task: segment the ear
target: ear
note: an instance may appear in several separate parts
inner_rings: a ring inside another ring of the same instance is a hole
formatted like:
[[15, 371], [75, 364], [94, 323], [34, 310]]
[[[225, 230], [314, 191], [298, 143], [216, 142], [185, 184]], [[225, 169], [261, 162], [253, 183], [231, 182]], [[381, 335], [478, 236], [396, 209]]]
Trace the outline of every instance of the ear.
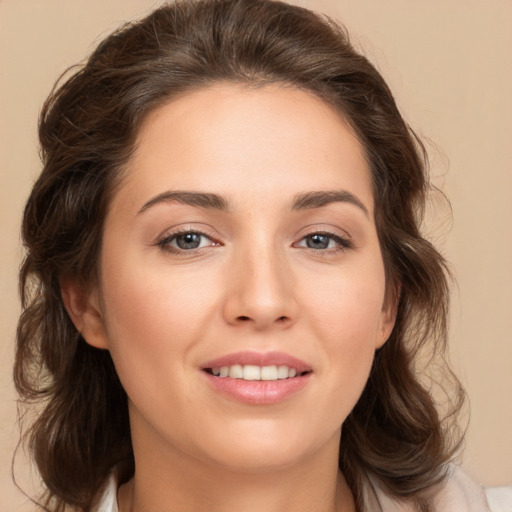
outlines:
[[386, 293], [386, 295], [381, 313], [379, 328], [379, 330], [376, 341], [375, 349], [381, 348], [390, 336], [394, 327], [396, 319], [399, 301], [401, 293], [401, 285], [396, 285], [393, 290]]
[[87, 343], [94, 347], [102, 349], [108, 349], [108, 341], [103, 316], [101, 310], [97, 285], [90, 290], [85, 288], [75, 280], [66, 278], [61, 280], [60, 284], [62, 299], [66, 309], [73, 323]]

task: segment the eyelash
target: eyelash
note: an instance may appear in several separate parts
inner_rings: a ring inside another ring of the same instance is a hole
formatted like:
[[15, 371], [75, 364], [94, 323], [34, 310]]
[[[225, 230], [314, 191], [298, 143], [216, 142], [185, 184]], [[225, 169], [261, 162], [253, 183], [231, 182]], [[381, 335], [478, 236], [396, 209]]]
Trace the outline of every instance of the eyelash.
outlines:
[[[220, 246], [221, 244], [213, 240], [211, 236], [198, 230], [185, 229], [165, 236], [155, 244], [163, 250], [176, 254], [194, 253], [207, 247]], [[307, 234], [301, 238], [299, 242], [293, 244], [293, 247], [301, 247], [313, 251], [318, 254], [323, 253], [343, 252], [348, 249], [354, 249], [354, 244], [350, 239], [339, 235], [324, 231], [316, 231]], [[172, 246], [171, 243], [176, 241], [179, 237], [185, 235], [197, 235], [210, 241], [208, 245], [201, 247], [186, 249]], [[298, 244], [316, 236], [323, 236], [329, 239], [328, 245], [333, 241], [337, 246], [321, 249], [304, 246]]]

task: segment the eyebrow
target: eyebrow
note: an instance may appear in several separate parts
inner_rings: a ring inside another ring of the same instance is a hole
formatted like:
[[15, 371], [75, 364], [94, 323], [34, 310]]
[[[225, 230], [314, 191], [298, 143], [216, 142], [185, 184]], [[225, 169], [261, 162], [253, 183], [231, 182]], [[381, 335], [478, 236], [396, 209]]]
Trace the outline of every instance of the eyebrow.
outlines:
[[335, 190], [331, 191], [316, 191], [298, 194], [294, 199], [292, 206], [292, 210], [299, 210], [319, 208], [336, 202], [341, 202], [353, 204], [362, 210], [367, 217], [369, 217], [369, 212], [365, 205], [353, 194], [345, 190]]
[[[166, 191], [152, 198], [143, 205], [138, 214], [143, 212], [155, 205], [162, 203], [173, 202], [177, 202], [188, 205], [208, 209], [226, 211], [230, 209], [228, 201], [223, 197], [217, 194], [211, 193], [179, 191]], [[295, 196], [292, 205], [292, 210], [302, 210], [319, 208], [337, 202], [341, 202], [353, 204], [363, 211], [366, 216], [369, 217], [368, 209], [355, 195], [345, 190], [332, 190], [330, 191], [316, 191], [301, 193]]]
[[182, 191], [167, 191], [154, 197], [144, 204], [138, 213], [142, 213], [151, 207], [159, 203], [176, 202], [192, 206], [208, 209], [220, 210], [224, 211], [229, 209], [229, 205], [226, 199], [217, 194], [209, 193], [192, 192]]

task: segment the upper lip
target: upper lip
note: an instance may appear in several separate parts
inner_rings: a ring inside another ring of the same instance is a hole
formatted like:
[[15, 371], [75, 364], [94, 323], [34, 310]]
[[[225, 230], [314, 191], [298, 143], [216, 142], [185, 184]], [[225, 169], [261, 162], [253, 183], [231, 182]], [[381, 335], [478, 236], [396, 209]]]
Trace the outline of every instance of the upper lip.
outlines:
[[299, 372], [306, 372], [312, 370], [311, 366], [299, 359], [286, 353], [275, 351], [266, 352], [248, 351], [240, 351], [242, 352], [231, 353], [209, 361], [202, 365], [202, 369], [206, 369], [219, 368], [223, 366], [242, 365], [253, 365], [262, 367], [267, 366], [279, 366], [281, 365], [296, 369]]

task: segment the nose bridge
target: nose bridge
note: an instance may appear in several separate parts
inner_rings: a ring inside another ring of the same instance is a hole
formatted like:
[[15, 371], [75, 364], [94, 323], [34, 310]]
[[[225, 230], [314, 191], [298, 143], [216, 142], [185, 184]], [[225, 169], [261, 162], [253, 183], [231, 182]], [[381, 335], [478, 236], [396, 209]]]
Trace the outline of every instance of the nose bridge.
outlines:
[[295, 298], [293, 294], [293, 278], [289, 262], [286, 256], [286, 251], [281, 247], [270, 237], [261, 233], [247, 239], [235, 252], [233, 262], [229, 296], [226, 301], [226, 313], [229, 321], [239, 323], [243, 322], [250, 323], [259, 330], [275, 323], [288, 324], [295, 318]]

